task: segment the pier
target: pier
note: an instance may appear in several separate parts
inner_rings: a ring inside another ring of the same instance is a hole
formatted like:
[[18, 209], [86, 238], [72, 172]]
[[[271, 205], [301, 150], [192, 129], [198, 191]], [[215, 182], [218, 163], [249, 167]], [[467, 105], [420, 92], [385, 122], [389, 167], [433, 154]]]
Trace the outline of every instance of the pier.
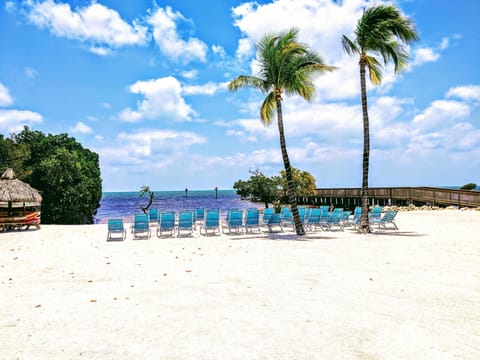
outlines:
[[[462, 207], [480, 207], [480, 191], [470, 190], [462, 190], [432, 187], [370, 187], [368, 191], [369, 205], [392, 206], [406, 206], [410, 205], [421, 206], [425, 205], [443, 207], [451, 206]], [[357, 206], [361, 206], [361, 188], [317, 188], [315, 196], [303, 197], [297, 197], [298, 204], [321, 205], [332, 205], [352, 209]]]

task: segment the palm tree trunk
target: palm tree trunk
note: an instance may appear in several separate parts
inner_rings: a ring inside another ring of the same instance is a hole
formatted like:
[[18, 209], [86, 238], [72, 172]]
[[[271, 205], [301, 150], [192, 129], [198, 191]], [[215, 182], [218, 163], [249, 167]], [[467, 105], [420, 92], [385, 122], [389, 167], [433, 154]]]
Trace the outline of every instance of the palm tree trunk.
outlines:
[[297, 206], [296, 196], [295, 195], [291, 167], [287, 151], [283, 123], [283, 117], [282, 112], [281, 101], [277, 99], [276, 103], [277, 111], [277, 119], [279, 131], [280, 140], [280, 144], [285, 171], [287, 181], [288, 195], [288, 200], [291, 207], [292, 214], [295, 226], [296, 234], [300, 236], [304, 235], [305, 231], [302, 223], [300, 217]]
[[362, 189], [361, 193], [362, 209], [359, 230], [363, 232], [371, 232], [371, 228], [369, 224], [368, 213], [369, 209], [368, 198], [368, 184], [369, 162], [370, 145], [369, 132], [369, 124], [366, 89], [366, 81], [365, 77], [366, 71], [366, 66], [365, 62], [362, 58], [360, 61], [360, 74], [361, 92], [361, 96], [363, 119], [363, 130], [364, 140], [363, 155], [362, 178]]

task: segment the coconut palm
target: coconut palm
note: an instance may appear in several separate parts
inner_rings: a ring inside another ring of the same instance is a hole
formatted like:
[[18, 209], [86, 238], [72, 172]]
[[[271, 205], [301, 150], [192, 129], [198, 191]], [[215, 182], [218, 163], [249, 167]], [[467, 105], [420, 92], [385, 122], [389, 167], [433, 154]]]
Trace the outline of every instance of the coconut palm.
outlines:
[[239, 76], [231, 82], [228, 87], [232, 92], [244, 87], [252, 87], [260, 90], [267, 95], [260, 108], [260, 118], [265, 126], [269, 126], [273, 122], [274, 110], [276, 111], [281, 150], [288, 186], [288, 196], [292, 211], [297, 235], [303, 235], [305, 232], [298, 212], [292, 177], [291, 167], [287, 151], [283, 122], [282, 106], [283, 94], [290, 95], [299, 95], [308, 101], [313, 99], [315, 92], [312, 75], [326, 71], [332, 71], [333, 67], [325, 65], [321, 57], [311, 50], [305, 45], [297, 41], [298, 29], [292, 29], [275, 35], [266, 35], [257, 42], [257, 59], [259, 67], [259, 76]]
[[382, 65], [376, 56], [381, 55], [385, 66], [391, 60], [394, 64], [394, 72], [398, 73], [407, 66], [408, 58], [408, 53], [405, 46], [418, 39], [414, 26], [411, 20], [403, 16], [396, 7], [388, 5], [381, 5], [365, 10], [355, 29], [355, 37], [353, 41], [343, 34], [342, 42], [345, 52], [350, 55], [359, 55], [361, 98], [363, 117], [363, 131], [364, 137], [362, 187], [361, 197], [362, 201], [362, 210], [360, 230], [364, 232], [371, 231], [368, 219], [368, 181], [370, 146], [369, 131], [369, 122], [367, 104], [366, 85], [365, 74], [368, 67], [370, 81], [375, 85], [380, 85], [382, 78]]

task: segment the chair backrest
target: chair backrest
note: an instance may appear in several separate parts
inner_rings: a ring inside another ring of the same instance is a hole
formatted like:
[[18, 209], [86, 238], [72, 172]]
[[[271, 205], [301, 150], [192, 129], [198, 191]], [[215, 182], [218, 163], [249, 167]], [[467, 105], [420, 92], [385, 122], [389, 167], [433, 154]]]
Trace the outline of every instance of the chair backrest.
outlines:
[[159, 213], [158, 209], [154, 209], [152, 208], [150, 209], [149, 210], [149, 219], [150, 223], [157, 223], [158, 221]]
[[124, 226], [123, 221], [122, 219], [108, 219], [108, 231], [113, 232], [117, 232], [122, 231], [124, 230]]
[[328, 223], [336, 224], [341, 220], [343, 211], [341, 212], [337, 211], [336, 213], [335, 211], [331, 213], [328, 219]]
[[286, 222], [292, 221], [293, 219], [293, 215], [290, 209], [283, 207], [281, 211], [281, 219]]
[[159, 220], [159, 226], [163, 229], [173, 229], [175, 224], [175, 212], [171, 211], [165, 211], [160, 213]]
[[228, 213], [228, 218], [227, 222], [229, 226], [241, 226], [243, 223], [243, 211], [239, 210], [229, 210]]
[[189, 229], [193, 228], [193, 211], [188, 210], [184, 210], [179, 212], [179, 218], [178, 225], [179, 229]]
[[272, 208], [264, 208], [263, 213], [263, 220], [265, 223], [269, 221], [268, 220], [273, 213], [274, 213], [274, 209]]
[[347, 211], [343, 211], [341, 216], [341, 220], [343, 221], [347, 221], [349, 218], [349, 216], [353, 213], [350, 211], [345, 210]]
[[321, 205], [320, 208], [321, 211], [329, 211], [329, 206], [327, 205]]
[[378, 206], [377, 206], [373, 208], [369, 215], [370, 218], [373, 219], [380, 219], [381, 217], [382, 211], [382, 207]]
[[219, 226], [219, 222], [220, 212], [218, 209], [209, 209], [211, 210], [207, 210], [205, 216], [205, 226], [208, 227], [215, 227]]
[[393, 221], [397, 213], [397, 211], [392, 210], [388, 210], [390, 211], [387, 211], [381, 220], [383, 222], [389, 222]]
[[268, 224], [271, 225], [277, 225], [281, 223], [281, 214], [277, 213], [272, 213], [274, 214], [271, 214], [268, 220]]
[[248, 226], [258, 226], [259, 222], [259, 210], [257, 209], [247, 209], [245, 217], [245, 225]]
[[196, 219], [199, 220], [204, 220], [205, 216], [205, 208], [197, 208], [195, 211]]
[[143, 230], [148, 229], [149, 225], [149, 219], [147, 214], [142, 213], [138, 213], [134, 215], [134, 229], [139, 230]]

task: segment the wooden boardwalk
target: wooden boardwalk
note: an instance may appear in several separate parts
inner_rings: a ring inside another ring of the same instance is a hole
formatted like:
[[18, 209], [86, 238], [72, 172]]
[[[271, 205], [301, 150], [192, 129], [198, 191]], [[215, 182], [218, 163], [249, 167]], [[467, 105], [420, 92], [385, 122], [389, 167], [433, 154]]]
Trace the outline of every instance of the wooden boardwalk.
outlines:
[[[480, 191], [458, 190], [433, 187], [373, 187], [368, 190], [369, 203], [372, 205], [393, 205], [404, 206], [412, 204], [418, 206], [426, 205], [437, 206], [479, 207], [480, 207]], [[314, 197], [301, 197], [297, 199], [300, 204], [331, 204], [335, 206], [342, 206], [346, 208], [351, 208], [361, 205], [361, 188], [318, 188]]]

